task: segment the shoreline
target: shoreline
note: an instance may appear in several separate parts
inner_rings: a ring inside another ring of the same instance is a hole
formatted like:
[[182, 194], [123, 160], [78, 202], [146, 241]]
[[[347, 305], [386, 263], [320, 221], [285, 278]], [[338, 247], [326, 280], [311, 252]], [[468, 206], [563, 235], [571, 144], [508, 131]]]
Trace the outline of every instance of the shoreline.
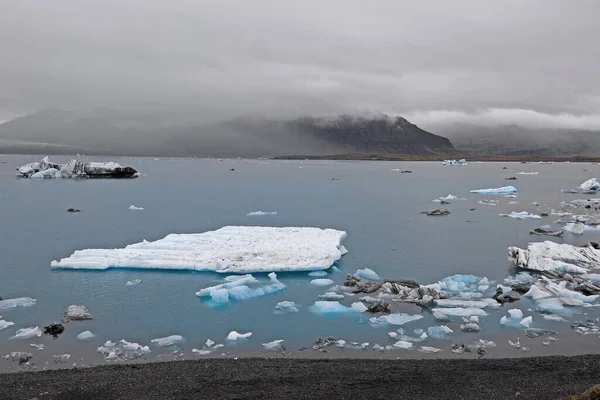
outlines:
[[581, 393], [600, 382], [600, 355], [554, 356], [523, 358], [483, 359], [436, 359], [414, 360], [333, 359], [244, 358], [238, 359], [210, 359], [110, 365], [84, 368], [0, 374], [0, 398], [5, 399], [144, 399], [239, 398], [268, 398], [305, 399], [326, 396], [330, 398], [395, 398], [404, 399], [425, 398], [448, 399], [482, 398], [489, 399], [559, 399]]

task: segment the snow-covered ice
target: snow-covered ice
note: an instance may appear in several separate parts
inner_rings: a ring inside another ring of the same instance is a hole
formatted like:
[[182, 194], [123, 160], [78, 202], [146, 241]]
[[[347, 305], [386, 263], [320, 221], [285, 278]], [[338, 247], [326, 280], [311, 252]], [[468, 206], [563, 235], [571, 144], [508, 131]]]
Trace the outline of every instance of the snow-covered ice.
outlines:
[[173, 345], [182, 341], [183, 341], [183, 337], [180, 335], [171, 335], [167, 337], [165, 337], [152, 339], [151, 342], [153, 344], [160, 347], [165, 347]]
[[245, 340], [252, 336], [252, 332], [243, 333], [239, 333], [236, 331], [231, 331], [226, 338], [227, 341], [234, 341]]
[[553, 271], [584, 274], [600, 267], [600, 250], [597, 250], [590, 246], [579, 247], [567, 244], [559, 244], [549, 241], [529, 243], [527, 250], [516, 247], [509, 247], [508, 251], [510, 260], [521, 268], [540, 271]]
[[368, 268], [363, 268], [365, 269], [358, 269], [354, 274], [354, 276], [360, 278], [368, 280], [376, 281], [381, 279], [377, 273], [376, 273], [372, 270]]
[[28, 297], [20, 297], [18, 298], [0, 300], [0, 310], [4, 310], [9, 309], [20, 307], [28, 307], [32, 306], [36, 304], [36, 299]]
[[470, 193], [489, 195], [495, 195], [508, 194], [517, 193], [517, 189], [513, 186], [506, 186], [504, 187], [497, 188], [481, 189], [471, 190]]
[[314, 279], [309, 282], [313, 285], [320, 286], [329, 286], [333, 284], [334, 282], [333, 280], [326, 278], [320, 278], [318, 279]]
[[88, 330], [82, 332], [77, 335], [77, 339], [84, 340], [90, 339], [96, 336], [90, 331]]
[[171, 234], [162, 239], [152, 242], [145, 241], [127, 246], [120, 249], [89, 249], [76, 251], [69, 257], [51, 263], [52, 268], [91, 269], [133, 268], [209, 271], [228, 273], [299, 271], [324, 270], [330, 267], [347, 252], [342, 243], [346, 236], [345, 232], [336, 230], [305, 227], [298, 228], [252, 227], [227, 226], [218, 230], [197, 234]]
[[499, 214], [499, 216], [512, 218], [515, 219], [541, 219], [541, 216], [533, 214], [531, 214], [525, 211], [521, 212], [516, 212], [514, 211], [509, 214]]
[[10, 338], [12, 339], [29, 339], [35, 337], [41, 337], [42, 333], [42, 331], [38, 328], [40, 327], [34, 326], [36, 327], [24, 328], [20, 329], [16, 331], [15, 335]]
[[275, 307], [274, 313], [277, 314], [294, 313], [299, 311], [297, 307], [296, 306], [295, 302], [291, 301], [283, 301], [278, 303], [277, 303]]

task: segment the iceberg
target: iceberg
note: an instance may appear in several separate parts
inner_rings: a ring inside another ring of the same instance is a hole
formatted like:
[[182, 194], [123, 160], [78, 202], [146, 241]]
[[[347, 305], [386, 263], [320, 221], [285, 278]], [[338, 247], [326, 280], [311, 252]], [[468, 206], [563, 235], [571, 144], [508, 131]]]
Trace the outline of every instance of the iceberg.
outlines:
[[14, 336], [13, 336], [9, 339], [28, 339], [36, 337], [41, 337], [42, 333], [42, 331], [36, 326], [37, 327], [24, 328], [17, 330]]
[[434, 338], [438, 339], [442, 339], [444, 340], [449, 338], [449, 334], [454, 332], [453, 331], [453, 330], [444, 325], [439, 325], [441, 326], [435, 326], [429, 327], [427, 328], [427, 332], [428, 336]]
[[77, 335], [77, 339], [84, 340], [90, 339], [96, 336], [90, 331], [88, 330], [82, 332]]
[[155, 269], [211, 271], [222, 273], [234, 273], [324, 270], [329, 268], [347, 252], [342, 243], [346, 236], [345, 232], [336, 230], [304, 227], [300, 228], [250, 227], [229, 226], [217, 230], [198, 234], [171, 234], [162, 239], [152, 242], [145, 241], [127, 246], [120, 249], [89, 249], [76, 251], [69, 257], [51, 263], [51, 268], [78, 269], [138, 268]]
[[407, 341], [399, 340], [393, 344], [394, 347], [404, 349], [412, 349], [413, 345], [413, 343]]
[[450, 194], [449, 195], [435, 199], [432, 202], [443, 204], [447, 204], [453, 201], [463, 200], [467, 200], [466, 199], [457, 197], [457, 196]]
[[322, 279], [314, 279], [309, 282], [313, 285], [320, 286], [329, 286], [333, 284], [334, 283], [333, 280], [329, 279], [325, 279], [321, 278]]
[[541, 216], [533, 214], [529, 214], [529, 213], [525, 211], [521, 212], [514, 212], [514, 211], [509, 214], [499, 214], [499, 216], [505, 217], [509, 217], [515, 219], [541, 219]]
[[64, 319], [68, 321], [73, 320], [89, 320], [93, 319], [91, 314], [84, 305], [71, 305], [64, 311]]
[[480, 277], [472, 275], [466, 275], [458, 274], [446, 278], [434, 284], [427, 285], [424, 287], [465, 299], [480, 298], [488, 291], [491, 283], [486, 277]]
[[567, 223], [564, 228], [565, 231], [573, 233], [573, 234], [582, 235], [585, 230], [585, 224], [581, 222], [577, 222], [573, 223]]
[[36, 304], [36, 299], [28, 297], [19, 297], [19, 298], [0, 300], [0, 310], [4, 310], [9, 309], [20, 307], [28, 307], [32, 306]]
[[124, 167], [117, 163], [113, 162], [93, 162], [85, 163], [76, 160], [72, 160], [63, 165], [51, 162], [48, 157], [44, 157], [41, 162], [30, 163], [17, 168], [18, 176], [26, 178], [39, 179], [70, 178], [133, 178], [137, 176], [137, 171], [130, 167]]
[[377, 280], [381, 280], [381, 278], [372, 270], [368, 268], [363, 268], [365, 269], [358, 269], [354, 274], [354, 276], [363, 279], [375, 281]]
[[483, 317], [488, 316], [486, 312], [480, 308], [470, 307], [453, 307], [449, 308], [433, 308], [431, 312], [439, 312], [444, 314], [448, 316], [458, 316], [462, 317], [479, 316]]
[[382, 316], [370, 318], [369, 322], [374, 325], [386, 325], [388, 324], [397, 326], [406, 324], [406, 323], [422, 319], [424, 317], [418, 314], [412, 315], [404, 313], [396, 313], [392, 314]]
[[141, 279], [134, 279], [136, 280], [128, 281], [127, 280], [126, 285], [129, 286], [133, 286], [138, 284], [142, 282]]
[[166, 347], [171, 346], [182, 341], [183, 341], [183, 337], [180, 335], [171, 335], [171, 336], [160, 338], [152, 339], [151, 342], [153, 344], [160, 347]]
[[503, 187], [497, 188], [471, 190], [470, 193], [478, 194], [491, 195], [512, 194], [517, 193], [517, 189], [513, 186], [507, 186]]
[[344, 299], [344, 295], [340, 293], [332, 292], [327, 292], [319, 296], [319, 298], [323, 300], [337, 300]]
[[256, 211], [254, 212], [250, 212], [245, 215], [250, 216], [262, 216], [277, 215], [277, 212], [268, 212], [260, 211]]
[[138, 207], [134, 205], [130, 205], [128, 209], [134, 211], [140, 211], [145, 209], [142, 207]]
[[315, 301], [314, 305], [310, 306], [310, 310], [314, 313], [327, 316], [345, 315], [346, 314], [355, 313], [355, 310], [353, 308], [342, 305], [337, 301]]
[[486, 199], [482, 200], [478, 200], [477, 203], [482, 205], [497, 206], [498, 201], [497, 200], [493, 200]]
[[556, 298], [545, 298], [547, 299], [542, 299], [537, 302], [537, 306], [539, 310], [543, 312], [558, 313], [562, 312], [564, 309], [564, 307], [560, 300]]
[[283, 301], [276, 304], [274, 312], [276, 314], [281, 314], [298, 312], [299, 311], [297, 307], [296, 306], [295, 302], [291, 301]]
[[364, 303], [360, 302], [355, 302], [351, 304], [352, 310], [353, 308], [356, 312], [361, 313], [368, 311], [368, 308]]
[[231, 331], [226, 338], [227, 341], [234, 341], [245, 340], [249, 338], [252, 334], [252, 332], [248, 332], [243, 334], [239, 333], [236, 331]]
[[530, 270], [562, 272], [583, 274], [587, 273], [592, 269], [596, 269], [600, 267], [600, 251], [590, 246], [579, 247], [567, 244], [559, 244], [549, 241], [529, 243], [527, 250], [516, 247], [509, 247], [508, 251], [509, 255], [509, 260], [519, 267]]
[[600, 184], [597, 180], [596, 178], [592, 178], [580, 184], [580, 188], [587, 191], [592, 190], [599, 190], [600, 188]]
[[226, 283], [202, 289], [195, 294], [199, 297], [209, 297], [216, 303], [228, 303], [230, 300], [235, 301], [241, 301], [263, 296], [277, 292], [285, 289], [287, 286], [277, 279], [277, 275], [273, 272], [267, 275], [270, 279], [270, 283], [259, 287], [250, 287], [249, 284], [255, 284], [259, 282], [251, 275], [246, 275], [240, 279], [231, 281]]
[[549, 293], [541, 289], [537, 286], [536, 285], [532, 285], [529, 290], [529, 291], [522, 296], [531, 298], [534, 300], [540, 300], [545, 298], [552, 297]]

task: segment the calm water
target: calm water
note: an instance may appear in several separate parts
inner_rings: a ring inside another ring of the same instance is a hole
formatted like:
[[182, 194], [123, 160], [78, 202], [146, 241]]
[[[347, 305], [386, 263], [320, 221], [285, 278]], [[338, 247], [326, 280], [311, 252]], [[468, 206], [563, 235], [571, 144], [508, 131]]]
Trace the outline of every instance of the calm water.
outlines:
[[[480, 275], [500, 282], [513, 271], [505, 253], [508, 246], [526, 246], [529, 241], [546, 239], [528, 235], [529, 230], [557, 219], [552, 216], [541, 221], [521, 221], [498, 217], [498, 213], [517, 211], [544, 211], [576, 196], [561, 193], [559, 189], [577, 187], [583, 180], [600, 175], [597, 165], [565, 164], [472, 163], [467, 167], [443, 167], [440, 163], [291, 161], [115, 158], [117, 162], [133, 166], [144, 175], [134, 180], [28, 180], [15, 178], [14, 167], [39, 158], [35, 156], [0, 156], [0, 296], [7, 298], [27, 296], [37, 298], [36, 306], [3, 311], [0, 315], [16, 325], [0, 332], [0, 356], [14, 350], [33, 350], [37, 359], [67, 352], [82, 355], [88, 362], [101, 360], [94, 350], [105, 341], [122, 339], [147, 344], [154, 338], [177, 334], [183, 335], [186, 354], [210, 338], [221, 344], [229, 331], [254, 332], [249, 342], [224, 349], [234, 355], [264, 355], [260, 343], [283, 338], [288, 350], [295, 351], [321, 337], [332, 336], [350, 341], [392, 344], [386, 333], [395, 329], [375, 329], [359, 317], [327, 318], [311, 313], [308, 308], [325, 289], [311, 286], [305, 273], [280, 274], [288, 289], [275, 295], [234, 304], [225, 309], [211, 309], [193, 294], [201, 288], [221, 282], [222, 276], [211, 273], [111, 270], [99, 272], [50, 270], [50, 261], [68, 256], [76, 249], [121, 247], [145, 239], [154, 241], [170, 233], [198, 233], [228, 225], [309, 226], [347, 230], [345, 245], [349, 251], [340, 264], [341, 271], [329, 276], [341, 285], [345, 274], [367, 266], [386, 279], [414, 279], [425, 285], [457, 273]], [[567, 324], [544, 321], [539, 314], [525, 311], [533, 305], [524, 300], [514, 305], [534, 316], [534, 326], [560, 330], [561, 341], [546, 348], [538, 338], [528, 354], [594, 352], [599, 339], [574, 336]], [[7, 340], [19, 328], [46, 324], [59, 319], [69, 304], [85, 304], [95, 317], [93, 321], [69, 323], [64, 334], [54, 341], [48, 337], [23, 341]], [[502, 309], [489, 315], [480, 334], [460, 334], [459, 319], [447, 325], [455, 330], [454, 339], [469, 342], [479, 337], [506, 343], [506, 338], [527, 340], [517, 328], [500, 328], [498, 321], [505, 313]], [[497, 187], [513, 183], [519, 190], [518, 199], [489, 196], [500, 201], [497, 207], [476, 204], [486, 196], [468, 194], [471, 189]], [[431, 200], [451, 193], [468, 199], [446, 206], [453, 214], [437, 218], [420, 215], [420, 211], [435, 208]], [[274, 304], [289, 299], [299, 304], [300, 313], [273, 315]], [[564, 243], [582, 244], [599, 236], [587, 233], [580, 237], [565, 234]], [[429, 315], [421, 320], [403, 326], [409, 330], [437, 325]], [[99, 336], [89, 341], [79, 341], [74, 336], [88, 329]], [[248, 217], [246, 213], [259, 210], [279, 212], [276, 216]], [[450, 343], [432, 340], [426, 344], [442, 348], [448, 357]], [[422, 357], [420, 353], [394, 350], [393, 357]], [[30, 343], [46, 343], [43, 353], [28, 347]], [[84, 212], [73, 215], [64, 211], [71, 206]], [[145, 211], [128, 211], [129, 204], [144, 207]], [[141, 278], [142, 284], [126, 286], [126, 281]], [[520, 171], [539, 171], [539, 175], [515, 175]], [[406, 306], [406, 312], [419, 313], [419, 307]], [[413, 170], [412, 174], [390, 171], [395, 168]], [[510, 355], [501, 347], [494, 355]], [[518, 181], [504, 181], [507, 176], [518, 176]], [[53, 157], [53, 161], [64, 162], [66, 157]], [[507, 205], [510, 200], [519, 200], [519, 205]], [[1, 360], [2, 369], [13, 364]], [[153, 350], [153, 356], [170, 350]], [[583, 315], [575, 315], [570, 319], [581, 320]], [[314, 356], [312, 350], [299, 355]]]

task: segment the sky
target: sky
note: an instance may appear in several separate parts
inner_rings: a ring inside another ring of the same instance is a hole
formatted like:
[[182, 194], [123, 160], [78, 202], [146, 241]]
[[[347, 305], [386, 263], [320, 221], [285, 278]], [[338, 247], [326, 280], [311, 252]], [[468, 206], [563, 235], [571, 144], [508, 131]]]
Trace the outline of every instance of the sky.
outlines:
[[538, 127], [551, 126], [600, 129], [600, 44], [600, 0], [441, 0], [437, 1], [371, 0], [51, 0], [0, 0], [0, 121], [50, 107], [69, 109], [104, 107], [126, 110], [156, 110], [186, 112], [208, 121], [247, 115], [282, 118], [303, 115], [329, 115], [378, 111], [393, 115], [402, 115], [423, 126], [452, 122], [517, 123]]

